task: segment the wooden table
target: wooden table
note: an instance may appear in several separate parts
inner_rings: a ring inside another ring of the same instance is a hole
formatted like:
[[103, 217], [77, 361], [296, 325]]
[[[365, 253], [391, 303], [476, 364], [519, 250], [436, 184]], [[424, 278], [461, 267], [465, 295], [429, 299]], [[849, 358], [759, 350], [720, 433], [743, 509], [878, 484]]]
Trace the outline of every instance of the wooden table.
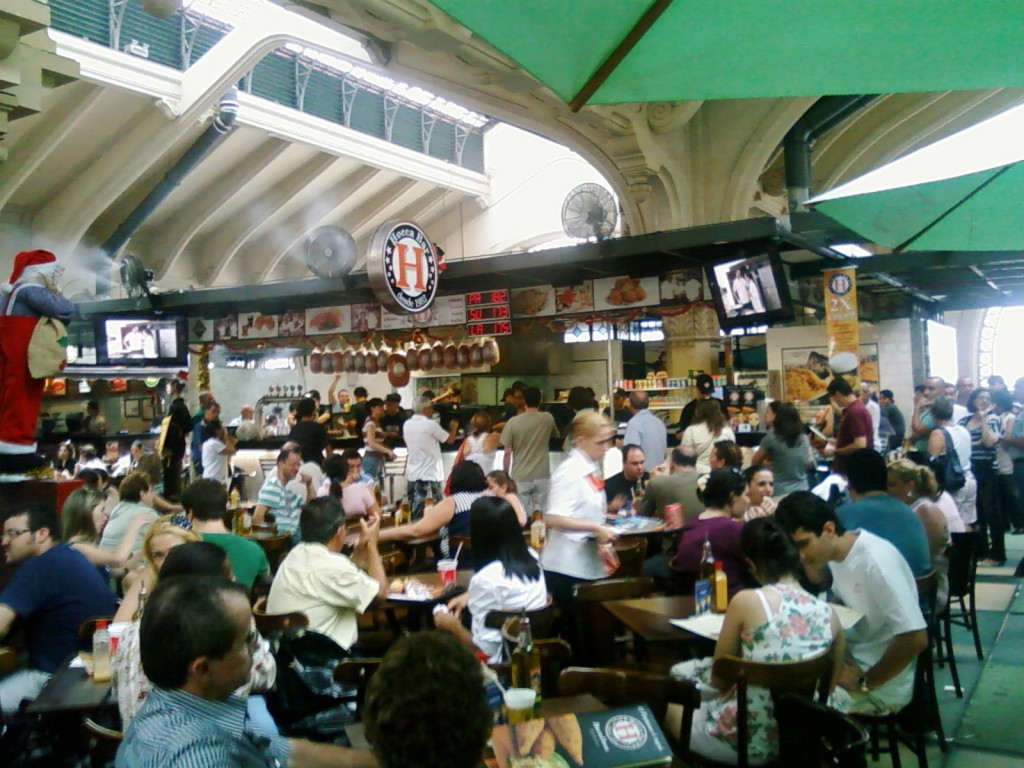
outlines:
[[[448, 598], [447, 592], [436, 599], [426, 600], [408, 600], [397, 597], [393, 598], [389, 595], [385, 613], [392, 630], [401, 635], [403, 630], [399, 623], [395, 614], [395, 609], [404, 608], [407, 613], [407, 627], [411, 632], [421, 629], [424, 623], [424, 617], [440, 602], [445, 602]], [[436, 589], [442, 585], [440, 574], [435, 571], [414, 574], [410, 577], [401, 578], [413, 578], [432, 589]], [[474, 573], [473, 569], [462, 569], [457, 571], [455, 585], [466, 589]]]
[[39, 696], [27, 706], [27, 712], [32, 715], [62, 713], [75, 713], [88, 714], [98, 709], [111, 694], [111, 685], [110, 681], [96, 683], [83, 667], [70, 667], [72, 656], [58, 668], [43, 688]]
[[693, 615], [695, 608], [694, 596], [677, 596], [608, 601], [602, 604], [613, 616], [632, 632], [635, 640], [637, 657], [644, 661], [647, 657], [647, 646], [652, 643], [678, 643], [689, 644], [714, 642], [672, 625], [669, 620], [675, 618], [683, 618]]

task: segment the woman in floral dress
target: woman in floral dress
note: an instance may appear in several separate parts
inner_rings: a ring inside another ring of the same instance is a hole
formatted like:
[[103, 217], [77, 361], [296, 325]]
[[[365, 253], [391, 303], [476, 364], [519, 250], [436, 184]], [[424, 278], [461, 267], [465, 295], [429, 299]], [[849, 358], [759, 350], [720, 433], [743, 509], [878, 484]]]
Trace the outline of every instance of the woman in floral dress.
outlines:
[[[737, 763], [737, 702], [734, 688], [712, 677], [713, 660], [729, 655], [760, 662], [797, 662], [816, 656], [833, 647], [837, 669], [844, 651], [842, 633], [838, 619], [830, 606], [802, 589], [796, 580], [800, 569], [799, 557], [790, 539], [771, 518], [759, 518], [746, 523], [741, 534], [741, 549], [762, 588], [739, 591], [730, 601], [713, 658], [683, 662], [672, 667], [673, 676], [697, 680], [701, 688], [703, 701], [693, 720], [690, 748], [694, 751], [717, 762]], [[750, 687], [748, 691], [748, 756], [751, 765], [762, 765], [778, 758], [778, 734], [770, 694], [766, 688]]]

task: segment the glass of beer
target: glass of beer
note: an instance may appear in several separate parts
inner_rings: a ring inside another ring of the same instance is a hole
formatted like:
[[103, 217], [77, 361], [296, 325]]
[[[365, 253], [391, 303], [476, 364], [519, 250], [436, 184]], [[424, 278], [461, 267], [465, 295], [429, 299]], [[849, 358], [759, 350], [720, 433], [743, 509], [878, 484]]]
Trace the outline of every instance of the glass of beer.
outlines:
[[411, 520], [411, 507], [408, 501], [404, 501], [400, 504], [399, 511], [399, 516], [395, 523], [400, 525], [409, 523]]
[[527, 721], [534, 718], [534, 707], [536, 699], [536, 692], [529, 688], [508, 688], [504, 694], [507, 724], [513, 725]]

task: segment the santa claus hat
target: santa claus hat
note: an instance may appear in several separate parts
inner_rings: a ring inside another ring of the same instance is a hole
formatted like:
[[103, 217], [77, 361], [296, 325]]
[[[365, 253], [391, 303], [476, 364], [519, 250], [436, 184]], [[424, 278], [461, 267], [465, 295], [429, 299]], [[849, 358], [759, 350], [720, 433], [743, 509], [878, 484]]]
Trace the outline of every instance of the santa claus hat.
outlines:
[[51, 252], [44, 250], [23, 251], [16, 255], [14, 261], [14, 267], [8, 282], [3, 284], [0, 288], [5, 294], [13, 291], [14, 285], [30, 274], [46, 274], [57, 267], [57, 257]]

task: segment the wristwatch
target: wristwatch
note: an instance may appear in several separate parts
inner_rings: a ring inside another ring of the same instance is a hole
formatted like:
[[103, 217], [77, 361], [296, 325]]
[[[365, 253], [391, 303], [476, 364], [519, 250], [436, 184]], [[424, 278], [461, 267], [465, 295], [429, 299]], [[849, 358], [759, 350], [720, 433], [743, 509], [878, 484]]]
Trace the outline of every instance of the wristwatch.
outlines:
[[867, 679], [865, 675], [860, 675], [857, 679], [857, 687], [860, 693], [867, 693], [870, 689], [868, 685]]

